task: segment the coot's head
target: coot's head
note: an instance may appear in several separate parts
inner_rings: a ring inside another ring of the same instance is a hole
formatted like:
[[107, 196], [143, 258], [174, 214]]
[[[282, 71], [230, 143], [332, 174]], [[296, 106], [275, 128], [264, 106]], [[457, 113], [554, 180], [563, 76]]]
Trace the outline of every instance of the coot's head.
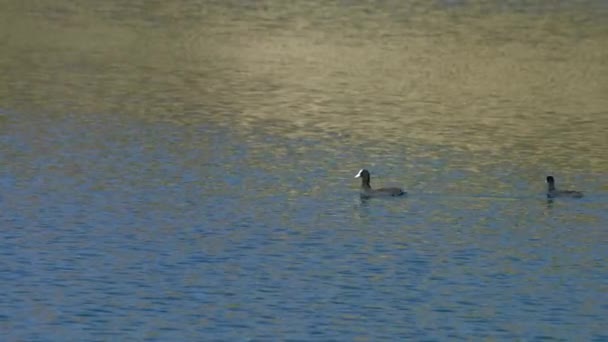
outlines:
[[546, 180], [548, 184], [554, 184], [555, 181], [553, 176], [547, 176]]
[[354, 178], [359, 178], [368, 179], [370, 178], [370, 174], [368, 170], [364, 169], [361, 169]]

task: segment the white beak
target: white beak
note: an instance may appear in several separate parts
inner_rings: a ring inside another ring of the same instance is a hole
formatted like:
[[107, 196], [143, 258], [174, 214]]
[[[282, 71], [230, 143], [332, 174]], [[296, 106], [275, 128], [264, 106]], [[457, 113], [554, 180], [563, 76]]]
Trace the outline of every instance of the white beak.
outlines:
[[358, 178], [361, 177], [361, 172], [364, 170], [362, 169], [361, 169], [354, 178]]

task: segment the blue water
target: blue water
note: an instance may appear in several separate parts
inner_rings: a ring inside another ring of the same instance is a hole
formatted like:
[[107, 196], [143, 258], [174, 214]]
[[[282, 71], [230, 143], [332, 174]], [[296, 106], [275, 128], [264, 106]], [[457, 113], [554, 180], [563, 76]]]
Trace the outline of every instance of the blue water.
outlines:
[[[0, 341], [453, 341], [608, 341], [608, 159], [607, 10], [606, 1], [277, 1], [77, 1], [29, 2], [9, 0], [0, 12], [2, 47], [0, 71]], [[361, 200], [355, 175], [362, 167], [372, 171], [372, 187], [399, 186], [408, 191], [407, 197]], [[546, 200], [545, 176], [554, 175], [558, 188], [584, 191], [585, 198]]]
[[[0, 326], [4, 340], [153, 340], [451, 340], [455, 339], [542, 340], [608, 340], [604, 317], [608, 316], [607, 219], [606, 175], [595, 177], [582, 173], [563, 176], [587, 195], [584, 199], [546, 201], [543, 176], [515, 163], [509, 165], [478, 154], [427, 146], [375, 145], [330, 135], [288, 138], [266, 132], [234, 130], [214, 123], [194, 125], [137, 121], [114, 116], [74, 117], [33, 116], [21, 121], [22, 114], [4, 112], [0, 154], [3, 166], [0, 176], [2, 187], [0, 225]], [[362, 166], [372, 170], [372, 185], [398, 184], [410, 192], [406, 198], [360, 200], [355, 174]]]

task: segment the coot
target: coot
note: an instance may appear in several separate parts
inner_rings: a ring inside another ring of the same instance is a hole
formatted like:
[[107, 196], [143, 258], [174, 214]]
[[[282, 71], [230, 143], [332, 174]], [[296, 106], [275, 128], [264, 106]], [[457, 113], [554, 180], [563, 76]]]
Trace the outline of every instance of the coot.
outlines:
[[583, 197], [583, 193], [578, 191], [566, 190], [557, 190], [555, 186], [555, 180], [553, 176], [548, 176], [546, 179], [548, 186], [547, 197], [550, 198], [562, 197], [579, 198]]
[[361, 178], [361, 197], [377, 197], [396, 196], [400, 196], [406, 194], [402, 189], [394, 187], [386, 188], [372, 189], [370, 183], [370, 175], [369, 171], [365, 169], [361, 169], [354, 178]]

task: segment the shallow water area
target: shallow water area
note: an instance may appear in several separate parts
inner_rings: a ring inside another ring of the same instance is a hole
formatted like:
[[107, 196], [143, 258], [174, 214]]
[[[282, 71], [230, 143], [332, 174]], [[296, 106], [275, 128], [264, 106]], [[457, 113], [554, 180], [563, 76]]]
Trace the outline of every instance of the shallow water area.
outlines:
[[[0, 58], [0, 132], [0, 209], [1, 292], [0, 329], [7, 340], [436, 340], [469, 339], [530, 340], [606, 340], [607, 292], [608, 151], [607, 73], [608, 6], [603, 2], [473, 2], [293, 3], [189, 2], [146, 5], [142, 2], [85, 4], [60, 2], [36, 5], [11, 2], [0, 15], [7, 48]], [[407, 197], [360, 199], [360, 180], [352, 178], [362, 167], [372, 171], [372, 187], [399, 186], [407, 190]], [[559, 188], [584, 191], [583, 199], [546, 199], [545, 176], [552, 174]]]

